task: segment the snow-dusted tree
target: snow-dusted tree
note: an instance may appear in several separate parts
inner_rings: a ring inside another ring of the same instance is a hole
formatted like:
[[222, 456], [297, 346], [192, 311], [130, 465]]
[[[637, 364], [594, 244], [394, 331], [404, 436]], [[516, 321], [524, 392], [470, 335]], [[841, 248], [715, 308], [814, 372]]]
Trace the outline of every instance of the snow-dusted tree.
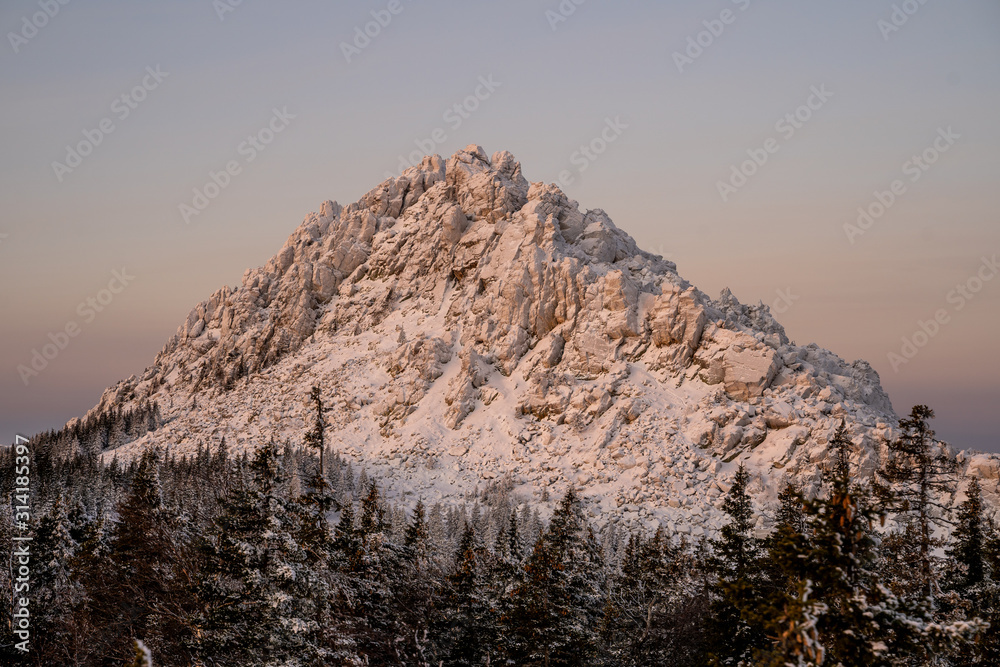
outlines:
[[758, 588], [761, 582], [763, 550], [761, 542], [754, 534], [755, 517], [752, 500], [748, 492], [749, 474], [741, 463], [721, 508], [729, 517], [729, 522], [721, 528], [719, 538], [713, 541], [713, 566], [718, 578], [717, 588], [718, 596], [714, 605], [710, 631], [714, 655], [723, 664], [735, 664], [749, 659], [755, 649], [763, 646], [766, 640], [758, 623], [752, 622], [757, 604]]
[[498, 659], [496, 635], [498, 631], [495, 611], [491, 607], [485, 582], [485, 574], [487, 555], [485, 548], [477, 537], [471, 525], [467, 525], [460, 540], [452, 570], [448, 575], [435, 605], [435, 622], [430, 629], [440, 647], [440, 658], [448, 665], [482, 665], [487, 657], [494, 661]]
[[294, 516], [280, 490], [284, 475], [277, 446], [273, 441], [258, 450], [251, 464], [252, 480], [242, 480], [222, 501], [222, 508], [208, 545], [199, 596], [203, 606], [199, 620], [199, 638], [194, 644], [202, 660], [225, 658], [238, 662], [242, 660], [265, 665], [271, 660], [286, 660], [293, 656], [315, 655], [317, 624], [311, 589], [315, 581], [308, 570], [306, 553], [296, 541]]
[[504, 620], [511, 644], [511, 659], [518, 664], [587, 665], [596, 649], [598, 623], [602, 612], [601, 592], [604, 582], [599, 546], [584, 517], [580, 502], [572, 488], [563, 498], [553, 516], [548, 528], [538, 540], [525, 566], [525, 580], [514, 593], [514, 611]]
[[895, 665], [901, 656], [918, 656], [921, 661], [935, 654], [942, 654], [974, 635], [980, 627], [976, 622], [947, 624], [928, 617], [923, 608], [897, 596], [880, 581], [874, 561], [876, 555], [873, 525], [880, 517], [865, 489], [854, 485], [846, 455], [848, 443], [843, 425], [838, 431], [832, 445], [838, 455], [832, 470], [825, 475], [825, 493], [804, 503], [808, 539], [798, 548], [785, 549], [781, 554], [790, 569], [801, 573], [796, 594], [784, 596], [783, 611], [768, 624], [769, 635], [775, 638], [774, 648], [759, 653], [754, 663], [771, 667], [826, 665]]
[[[299, 543], [306, 551], [312, 564], [324, 564], [329, 556], [332, 539], [328, 517], [336, 504], [332, 489], [326, 474], [324, 461], [326, 421], [319, 386], [313, 386], [310, 401], [316, 414], [313, 428], [307, 432], [304, 439], [307, 447], [319, 453], [319, 466], [308, 473], [308, 486], [306, 492], [295, 498], [296, 504], [295, 512], [298, 518], [298, 530], [296, 537]], [[311, 466], [311, 456], [307, 465]]]
[[385, 502], [375, 480], [369, 478], [366, 494], [361, 503], [361, 516], [355, 521], [353, 508], [345, 505], [335, 532], [335, 558], [347, 576], [346, 607], [354, 623], [354, 631], [359, 652], [374, 664], [392, 664], [414, 650], [414, 637], [405, 626], [402, 613], [394, 605], [401, 591], [412, 583], [406, 579], [408, 571], [404, 566], [404, 549], [390, 538]]
[[966, 498], [958, 508], [955, 526], [947, 552], [949, 559], [942, 605], [950, 620], [974, 617], [980, 617], [989, 624], [990, 630], [981, 634], [973, 645], [959, 646], [957, 662], [961, 664], [1000, 664], [1000, 635], [994, 630], [1000, 626], [1000, 573], [995, 555], [990, 553], [997, 547], [997, 536], [991, 523], [984, 514], [981, 486], [977, 478], [972, 478], [966, 490]]
[[428, 549], [429, 534], [427, 526], [426, 515], [426, 510], [422, 499], [418, 499], [410, 521], [406, 529], [404, 539], [404, 546], [409, 550], [409, 554], [416, 562], [426, 558]]
[[964, 593], [982, 582], [986, 575], [986, 534], [987, 526], [983, 511], [981, 488], [978, 479], [974, 478], [969, 482], [966, 492], [966, 500], [958, 507], [956, 524], [951, 536], [951, 545], [947, 552], [954, 565], [950, 584], [952, 588]]
[[306, 433], [305, 440], [306, 446], [316, 451], [319, 457], [319, 473], [320, 477], [325, 477], [325, 463], [324, 458], [326, 446], [325, 433], [327, 424], [320, 386], [314, 385], [311, 390], [308, 402], [315, 414], [312, 428]]
[[957, 482], [957, 461], [949, 454], [944, 445], [935, 439], [935, 435], [928, 423], [935, 413], [925, 405], [918, 405], [913, 408], [908, 418], [900, 420], [901, 435], [888, 443], [888, 457], [876, 474], [881, 481], [875, 488], [885, 507], [916, 539], [917, 569], [911, 576], [915, 584], [914, 597], [924, 597], [930, 605], [938, 591], [938, 571], [933, 551], [943, 543], [934, 536], [934, 525], [947, 526], [948, 498], [954, 492]]
[[626, 545], [619, 570], [610, 582], [601, 625], [602, 651], [600, 664], [609, 666], [660, 664], [698, 664], [705, 659], [705, 647], [701, 631], [702, 615], [708, 611], [704, 569], [700, 567], [701, 558], [686, 542], [672, 543], [663, 530], [658, 530], [651, 538], [636, 534], [631, 535]]
[[102, 650], [123, 662], [131, 656], [130, 637], [142, 636], [155, 649], [190, 631], [184, 620], [188, 612], [189, 599], [183, 588], [191, 583], [188, 573], [190, 539], [182, 519], [164, 503], [160, 479], [161, 455], [157, 450], [147, 449], [135, 469], [128, 495], [117, 506], [117, 520], [111, 529], [106, 562], [94, 561], [86, 575], [87, 586], [93, 623], [104, 630], [107, 641], [115, 642]]
[[794, 591], [771, 590], [775, 600], [771, 605], [778, 613], [767, 625], [770, 636], [775, 638], [775, 647], [760, 654], [757, 662], [768, 665], [877, 665], [888, 664], [890, 643], [894, 641], [891, 624], [886, 622], [895, 612], [895, 599], [887, 599], [870, 569], [874, 551], [871, 529], [876, 513], [864, 500], [861, 490], [853, 486], [846, 455], [846, 433], [841, 425], [831, 446], [837, 455], [833, 469], [826, 473], [826, 493], [804, 502], [805, 531], [800, 542], [781, 542], [770, 555], [785, 569], [794, 585]]
[[71, 534], [71, 524], [65, 510], [65, 503], [60, 496], [52, 508], [39, 522], [31, 549], [36, 556], [31, 578], [32, 625], [34, 631], [51, 639], [54, 652], [48, 655], [48, 659], [63, 661], [70, 664], [80, 657], [80, 648], [76, 638], [77, 620], [74, 611], [85, 602], [86, 597], [82, 584], [72, 571], [72, 564], [79, 546]]
[[779, 505], [775, 516], [773, 530], [762, 543], [766, 554], [762, 563], [763, 579], [761, 595], [764, 600], [779, 598], [782, 591], [790, 595], [798, 595], [800, 582], [804, 579], [805, 574], [804, 567], [796, 567], [794, 559], [789, 558], [788, 554], [797, 552], [808, 538], [804, 511], [805, 501], [801, 493], [796, 487], [789, 483], [778, 494]]
[[133, 641], [134, 659], [129, 663], [129, 667], [153, 667], [152, 654], [150, 650], [142, 641], [135, 639]]
[[[514, 614], [514, 592], [524, 583], [523, 548], [519, 533], [516, 509], [511, 509], [506, 523], [499, 526], [493, 551], [487, 558], [488, 563], [485, 583], [489, 604], [495, 615], [498, 623]], [[504, 654], [508, 652], [508, 638], [498, 629], [496, 639], [499, 653]]]

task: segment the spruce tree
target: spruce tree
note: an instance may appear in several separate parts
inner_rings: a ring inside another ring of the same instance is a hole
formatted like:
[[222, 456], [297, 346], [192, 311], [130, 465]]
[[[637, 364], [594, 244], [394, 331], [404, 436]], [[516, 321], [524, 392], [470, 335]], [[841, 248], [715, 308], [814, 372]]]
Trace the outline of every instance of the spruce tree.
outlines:
[[762, 628], [755, 621], [758, 590], [761, 580], [762, 543], [754, 535], [755, 518], [752, 500], [748, 494], [749, 474], [741, 463], [721, 508], [731, 519], [720, 531], [720, 537], [713, 542], [713, 567], [717, 576], [717, 599], [714, 607], [711, 631], [716, 659], [723, 664], [736, 664], [749, 659], [755, 649], [762, 647], [766, 641]]
[[[485, 587], [488, 602], [498, 624], [503, 624], [505, 619], [510, 619], [515, 612], [513, 596], [515, 592], [523, 582], [523, 548], [520, 541], [516, 508], [510, 510], [507, 520], [498, 526], [493, 552], [487, 556], [488, 562]], [[498, 654], [505, 655], [511, 651], [507, 635], [498, 629], [496, 636]]]
[[514, 611], [505, 620], [505, 630], [510, 633], [510, 657], [516, 664], [562, 665], [587, 665], [596, 651], [597, 630], [602, 608], [601, 591], [603, 584], [599, 550], [592, 532], [584, 519], [581, 505], [574, 491], [570, 489], [559, 504], [546, 531], [540, 536], [525, 566], [524, 581], [514, 593]]
[[485, 549], [478, 540], [471, 525], [467, 524], [465, 528], [456, 553], [454, 566], [446, 581], [437, 606], [437, 621], [432, 628], [442, 645], [441, 657], [446, 665], [469, 666], [482, 664], [487, 655], [494, 661], [498, 658], [496, 647], [496, 622], [486, 594], [484, 571], [486, 556]]
[[957, 663], [966, 664], [1000, 664], [1000, 639], [995, 629], [1000, 626], [1000, 586], [996, 558], [997, 539], [993, 527], [984, 515], [981, 487], [978, 478], [972, 478], [966, 490], [966, 500], [961, 503], [957, 512], [957, 522], [951, 536], [951, 543], [947, 553], [949, 561], [945, 601], [950, 607], [952, 621], [977, 616], [990, 625], [990, 630], [981, 634], [972, 645], [959, 646]]
[[[766, 556], [763, 562], [765, 585], [776, 593], [782, 590], [789, 593], [797, 592], [800, 581], [804, 578], [805, 572], [803, 567], [794, 567], [795, 560], [788, 555], [797, 553], [808, 539], [804, 510], [805, 501], [800, 491], [789, 482], [778, 494], [779, 506], [775, 518], [774, 527], [763, 543]], [[768, 596], [768, 592], [761, 592], [764, 597]]]
[[422, 499], [418, 499], [410, 522], [406, 529], [404, 539], [404, 546], [412, 552], [414, 559], [420, 559], [426, 556], [427, 546], [429, 535], [426, 522], [426, 511]]
[[235, 661], [244, 660], [287, 659], [290, 655], [315, 654], [316, 615], [309, 592], [314, 579], [309, 576], [307, 555], [295, 538], [295, 520], [281, 491], [284, 475], [277, 445], [272, 441], [258, 450], [250, 466], [252, 479], [242, 479], [225, 498], [210, 540], [206, 545], [206, 563], [199, 596], [203, 605], [200, 636], [194, 644], [203, 659], [217, 659], [224, 656]]
[[889, 456], [877, 473], [881, 481], [877, 489], [886, 509], [905, 527], [913, 526], [907, 534], [915, 537], [918, 556], [914, 596], [923, 597], [931, 606], [938, 589], [938, 575], [933, 551], [943, 543], [933, 535], [935, 525], [946, 526], [949, 507], [943, 499], [955, 491], [957, 462], [936, 439], [928, 421], [934, 417], [933, 411], [923, 404], [913, 407], [909, 417], [900, 421], [901, 434], [898, 438], [887, 443]]
[[320, 463], [319, 468], [319, 476], [325, 477], [324, 455], [326, 446], [325, 441], [325, 430], [327, 425], [321, 393], [319, 385], [314, 385], [311, 390], [309, 398], [309, 402], [315, 414], [312, 428], [307, 433], [305, 437], [305, 443], [308, 447], [317, 451]]
[[39, 522], [31, 549], [36, 556], [30, 583], [33, 632], [45, 637], [59, 653], [47, 655], [51, 662], [79, 660], [86, 647], [78, 646], [76, 609], [85, 604], [86, 596], [80, 581], [72, 570], [72, 564], [79, 547], [71, 532], [71, 524], [66, 514], [63, 499], [59, 497], [52, 508]]
[[393, 601], [398, 591], [410, 583], [405, 580], [406, 571], [402, 566], [404, 551], [391, 541], [384, 501], [374, 478], [367, 480], [367, 492], [361, 503], [361, 515], [355, 528], [349, 527], [343, 515], [336, 531], [336, 544], [351, 553], [345, 553], [352, 600], [352, 613], [357, 621], [358, 643], [359, 651], [374, 663], [390, 662], [398, 654], [401, 641], [411, 645], [413, 637], [402, 629], [401, 615], [395, 611]]
[[953, 576], [952, 587], [961, 593], [965, 593], [982, 582], [986, 575], [985, 548], [985, 522], [980, 485], [978, 479], [974, 478], [969, 482], [966, 492], [967, 498], [958, 508], [956, 525], [951, 536], [952, 544], [947, 553], [957, 567]]
[[117, 520], [111, 531], [107, 563], [93, 563], [94, 569], [89, 572], [87, 585], [94, 625], [105, 627], [110, 646], [101, 650], [123, 662], [131, 655], [131, 645], [123, 638], [142, 637], [156, 651], [190, 632], [190, 627], [182, 620], [188, 615], [190, 600], [183, 590], [190, 582], [187, 572], [189, 539], [182, 522], [172, 510], [164, 505], [160, 477], [161, 456], [157, 450], [145, 450], [136, 468], [127, 497], [117, 507]]
[[304, 439], [307, 447], [318, 451], [318, 466], [309, 477], [308, 490], [296, 499], [298, 506], [297, 514], [300, 521], [300, 531], [297, 537], [314, 563], [322, 562], [328, 557], [331, 544], [331, 537], [328, 516], [336, 504], [325, 470], [324, 460], [326, 423], [323, 404], [318, 386], [313, 386], [310, 399], [316, 414], [313, 428], [307, 432]]
[[808, 528], [808, 538], [796, 543], [783, 540], [773, 555], [789, 574], [794, 590], [774, 590], [771, 607], [780, 613], [767, 624], [770, 635], [776, 637], [776, 648], [757, 660], [767, 665], [805, 664], [886, 665], [888, 641], [893, 641], [889, 624], [880, 614], [891, 617], [895, 611], [895, 600], [884, 600], [876, 580], [868, 570], [874, 549], [871, 533], [875, 513], [864, 501], [864, 493], [853, 485], [848, 461], [846, 432], [842, 424], [831, 445], [836, 456], [832, 468], [824, 474], [826, 494], [804, 502], [804, 513]]
[[341, 516], [334, 533], [333, 547], [338, 553], [343, 564], [342, 568], [348, 572], [363, 572], [363, 550], [361, 538], [357, 530], [353, 503], [344, 503], [341, 509]]
[[832, 444], [836, 455], [833, 467], [824, 474], [825, 493], [804, 503], [809, 539], [799, 546], [780, 551], [781, 561], [799, 577], [795, 593], [780, 595], [771, 606], [782, 611], [765, 625], [775, 641], [772, 648], [759, 651], [754, 664], [781, 667], [788, 665], [894, 665], [901, 656], [914, 656], [923, 664], [934, 655], [943, 655], [952, 644], [964, 641], [979, 631], [979, 622], [949, 624], [929, 621], [921, 607], [895, 595], [881, 581], [875, 567], [876, 547], [872, 525], [880, 518], [865, 488], [854, 485], [846, 454], [848, 443], [843, 425], [838, 431]]

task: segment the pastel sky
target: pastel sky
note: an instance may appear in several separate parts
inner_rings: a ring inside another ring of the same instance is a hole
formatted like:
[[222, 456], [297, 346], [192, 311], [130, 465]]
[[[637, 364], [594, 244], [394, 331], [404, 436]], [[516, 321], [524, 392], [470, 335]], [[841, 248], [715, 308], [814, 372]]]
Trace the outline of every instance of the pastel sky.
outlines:
[[[1000, 278], [991, 264], [1000, 251], [1000, 5], [994, 0], [917, 0], [611, 2], [607, 0], [375, 0], [364, 2], [188, 0], [165, 2], [13, 0], [0, 7], [1, 150], [0, 155], [0, 441], [58, 426], [96, 404], [104, 387], [145, 368], [195, 304], [269, 258], [305, 215], [327, 198], [350, 203], [386, 177], [412, 151], [450, 154], [470, 143], [515, 154], [530, 181], [560, 181], [584, 207], [601, 207], [643, 247], [676, 261], [681, 274], [714, 296], [727, 285], [744, 303], [774, 303], [791, 338], [873, 363], [900, 414], [917, 402], [933, 406], [939, 435], [958, 446], [1000, 452]], [[179, 209], [232, 161], [239, 171], [188, 224]], [[27, 386], [17, 370], [53, 339], [68, 343]], [[243, 142], [270, 125], [276, 109], [285, 116], [271, 142], [257, 149]], [[856, 228], [859, 206], [882, 215]], [[66, 147], [97, 143], [76, 161]]]

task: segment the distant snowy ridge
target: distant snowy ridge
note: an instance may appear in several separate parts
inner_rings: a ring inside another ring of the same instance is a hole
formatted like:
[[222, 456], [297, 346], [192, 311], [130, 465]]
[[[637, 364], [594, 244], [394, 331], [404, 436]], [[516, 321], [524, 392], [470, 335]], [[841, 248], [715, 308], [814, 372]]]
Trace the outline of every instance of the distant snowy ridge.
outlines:
[[[521, 496], [539, 498], [545, 489], [555, 498], [573, 484], [595, 518], [619, 507], [627, 520], [698, 534], [716, 529], [725, 517], [718, 508], [739, 461], [753, 471], [756, 499], [767, 505], [788, 477], [808, 491], [817, 487], [834, 430], [844, 420], [854, 443], [853, 461], [864, 475], [876, 469], [882, 438], [891, 437], [897, 418], [872, 366], [862, 360], [850, 364], [816, 345], [794, 346], [766, 306], [744, 306], [727, 290], [715, 301], [677, 275], [675, 264], [643, 251], [600, 210], [582, 211], [555, 186], [525, 181], [519, 164], [508, 151], [488, 157], [479, 146], [470, 146], [446, 160], [434, 155], [345, 207], [329, 200], [308, 216], [266, 266], [246, 271], [240, 288], [225, 287], [197, 306], [145, 372], [110, 387], [90, 414], [156, 400], [166, 425], [104, 456], [125, 456], [155, 444], [180, 454], [225, 438], [233, 448], [250, 448], [272, 437], [299, 442], [309, 420], [305, 397], [318, 383], [331, 410], [329, 442], [388, 482], [390, 494], [407, 501], [458, 497], [488, 480], [507, 477]], [[983, 478], [986, 495], [996, 505], [998, 457], [957, 453], [965, 472]]]

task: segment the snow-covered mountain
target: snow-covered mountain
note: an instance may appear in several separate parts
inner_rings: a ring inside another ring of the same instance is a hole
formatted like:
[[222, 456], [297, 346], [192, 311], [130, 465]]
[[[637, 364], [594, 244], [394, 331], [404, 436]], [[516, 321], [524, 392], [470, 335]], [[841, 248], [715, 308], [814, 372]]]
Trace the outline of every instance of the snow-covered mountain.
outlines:
[[[155, 443], [177, 454], [225, 438], [232, 448], [249, 448], [272, 437], [299, 442], [311, 417], [305, 399], [317, 383], [331, 409], [329, 440], [346, 456], [381, 477], [399, 500], [457, 498], [490, 480], [504, 481], [525, 497], [557, 497], [571, 484], [578, 488], [594, 518], [616, 508], [629, 520], [698, 534], [718, 528], [723, 516], [718, 507], [739, 461], [755, 475], [751, 490], [766, 505], [789, 476], [808, 489], [817, 485], [830, 438], [844, 420], [855, 443], [854, 462], [868, 473], [877, 465], [881, 438], [890, 437], [897, 418], [874, 370], [864, 360], [847, 363], [828, 350], [792, 344], [766, 306], [744, 306], [727, 290], [715, 301], [680, 277], [674, 264], [641, 249], [600, 210], [582, 211], [554, 185], [527, 182], [513, 155], [470, 146], [446, 160], [434, 155], [345, 207], [329, 200], [305, 219], [266, 266], [246, 271], [240, 288], [225, 287], [197, 306], [147, 370], [108, 389], [91, 414], [157, 400], [166, 425], [105, 456], [130, 454]], [[997, 457], [959, 453], [965, 471], [982, 477], [994, 502]]]

